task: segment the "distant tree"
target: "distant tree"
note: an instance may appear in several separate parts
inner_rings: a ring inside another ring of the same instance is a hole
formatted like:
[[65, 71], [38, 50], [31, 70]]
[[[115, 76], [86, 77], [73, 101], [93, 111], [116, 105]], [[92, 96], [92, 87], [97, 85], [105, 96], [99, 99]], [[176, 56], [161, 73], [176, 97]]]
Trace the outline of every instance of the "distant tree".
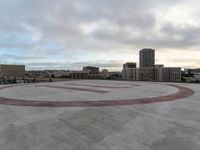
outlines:
[[194, 77], [194, 72], [193, 74], [190, 68], [188, 71], [188, 77]]
[[12, 81], [12, 84], [17, 84], [17, 81], [15, 76]]
[[6, 83], [4, 76], [2, 77], [3, 83], [3, 84], [7, 84]]
[[33, 81], [34, 84], [36, 82], [36, 78], [34, 76]]

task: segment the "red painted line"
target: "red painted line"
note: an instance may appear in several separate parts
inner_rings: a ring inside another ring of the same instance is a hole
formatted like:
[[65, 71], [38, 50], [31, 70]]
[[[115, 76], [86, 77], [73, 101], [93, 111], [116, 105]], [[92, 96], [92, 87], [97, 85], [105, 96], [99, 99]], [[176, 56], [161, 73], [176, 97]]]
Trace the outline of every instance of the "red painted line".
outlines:
[[106, 82], [101, 82], [101, 83], [106, 84], [110, 83], [108, 84], [119, 85], [123, 85], [136, 86], [141, 86], [137, 84], [132, 84], [128, 83], [124, 84], [126, 83], [112, 83]]
[[18, 85], [14, 84], [16, 85], [11, 85], [3, 87], [0, 87], [0, 90], [10, 88], [15, 87], [20, 85]]
[[108, 100], [88, 101], [42, 101], [26, 100], [12, 99], [0, 97], [0, 104], [5, 105], [23, 106], [40, 107], [98, 107], [113, 106], [132, 105], [144, 104], [162, 102], [173, 101], [178, 100], [191, 96], [195, 93], [192, 89], [176, 85], [170, 84], [166, 84], [168, 85], [177, 88], [179, 91], [176, 93], [168, 95], [150, 98], [140, 98], [136, 99], [120, 100]]
[[69, 85], [82, 86], [96, 87], [101, 88], [110, 88], [114, 89], [121, 88], [131, 88], [128, 86], [120, 86], [122, 87], [117, 86], [119, 87], [107, 86], [94, 85], [90, 84], [79, 84], [69, 83], [65, 83], [65, 85]]
[[122, 83], [109, 83], [109, 81], [107, 82], [100, 82], [104, 84], [110, 84], [108, 85], [112, 84], [117, 85], [122, 85], [127, 86], [125, 85], [134, 86], [141, 86], [138, 84], [134, 84], [126, 83], [128, 84]]
[[40, 85], [35, 87], [44, 87], [51, 88], [64, 89], [74, 90], [81, 91], [91, 92], [98, 93], [108, 93], [108, 91], [97, 90], [91, 89], [80, 88], [70, 87], [54, 86], [46, 85], [45, 85]]

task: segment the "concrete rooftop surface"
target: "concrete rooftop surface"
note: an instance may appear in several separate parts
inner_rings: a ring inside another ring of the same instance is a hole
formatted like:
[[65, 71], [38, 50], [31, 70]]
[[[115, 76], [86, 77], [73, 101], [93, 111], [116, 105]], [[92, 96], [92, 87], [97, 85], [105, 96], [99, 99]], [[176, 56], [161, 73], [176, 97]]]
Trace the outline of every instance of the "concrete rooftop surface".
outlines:
[[90, 80], [76, 80], [72, 81], [29, 84], [7, 85], [0, 85], [0, 150], [200, 150], [200, 84], [169, 83], [149, 82]]

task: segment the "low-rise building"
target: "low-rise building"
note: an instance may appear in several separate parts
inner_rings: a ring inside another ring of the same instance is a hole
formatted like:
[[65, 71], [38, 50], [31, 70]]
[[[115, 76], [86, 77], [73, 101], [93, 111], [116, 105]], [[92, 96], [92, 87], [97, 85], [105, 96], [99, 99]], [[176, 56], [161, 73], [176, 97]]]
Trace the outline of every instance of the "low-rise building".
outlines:
[[89, 74], [87, 73], [89, 72], [79, 71], [70, 71], [69, 73], [69, 77], [72, 79], [88, 79]]
[[123, 80], [128, 80], [128, 81], [132, 80], [136, 80], [136, 70], [137, 64], [133, 62], [128, 62], [124, 64], [123, 63], [122, 77]]
[[107, 79], [109, 77], [109, 73], [108, 69], [103, 69], [101, 72], [101, 78], [103, 79]]
[[157, 68], [157, 81], [170, 82], [181, 82], [181, 68], [177, 67], [166, 67], [164, 68]]
[[122, 80], [122, 72], [109, 72], [109, 76], [108, 79], [115, 80]]
[[157, 69], [154, 67], [144, 67], [142, 68], [137, 68], [136, 75], [136, 77], [137, 75], [136, 80], [143, 81], [156, 81], [157, 79]]
[[1, 64], [0, 67], [0, 75], [2, 76], [17, 77], [24, 77], [25, 75], [25, 65], [13, 65]]
[[62, 78], [77, 79], [88, 79], [88, 77], [89, 73], [84, 71], [57, 71], [51, 74], [51, 76], [53, 76], [55, 78]]
[[131, 81], [131, 80], [135, 81], [133, 80], [137, 80], [137, 75], [136, 77], [137, 69], [135, 68], [126, 68], [128, 69], [123, 69], [122, 72], [122, 79], [125, 80]]
[[123, 69], [122, 72], [123, 76], [123, 80], [141, 81], [153, 81], [170, 82], [181, 82], [181, 68], [175, 67], [165, 67], [167, 68], [159, 67], [144, 67], [142, 68], [131, 68]]
[[99, 67], [87, 66], [85, 67], [83, 67], [83, 72], [87, 72], [88, 74], [88, 78], [91, 79], [100, 79], [101, 77], [100, 73], [99, 72]]
[[128, 62], [124, 64], [123, 65], [123, 69], [132, 68], [136, 68], [137, 66], [137, 64], [133, 62]]
[[99, 67], [87, 66], [85, 67], [83, 67], [83, 71], [86, 72], [88, 72], [90, 74], [98, 74], [99, 72]]

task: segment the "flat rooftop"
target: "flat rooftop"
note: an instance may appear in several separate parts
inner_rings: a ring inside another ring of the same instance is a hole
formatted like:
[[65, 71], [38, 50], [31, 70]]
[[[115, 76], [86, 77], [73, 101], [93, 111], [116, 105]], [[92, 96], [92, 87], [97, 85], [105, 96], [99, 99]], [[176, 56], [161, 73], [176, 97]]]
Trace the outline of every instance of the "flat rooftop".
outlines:
[[7, 85], [0, 85], [0, 150], [95, 150], [189, 150], [200, 150], [200, 84], [168, 83], [148, 82], [91, 80], [76, 80], [72, 81], [29, 84]]

